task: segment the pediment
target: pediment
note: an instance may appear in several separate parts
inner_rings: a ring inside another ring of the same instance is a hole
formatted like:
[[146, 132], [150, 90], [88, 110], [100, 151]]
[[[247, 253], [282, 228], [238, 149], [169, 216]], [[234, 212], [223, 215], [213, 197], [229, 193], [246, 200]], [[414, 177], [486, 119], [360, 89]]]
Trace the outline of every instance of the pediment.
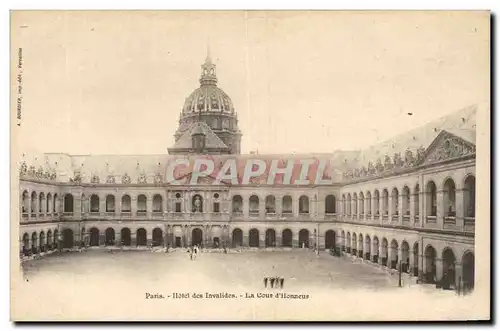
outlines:
[[443, 129], [429, 146], [424, 154], [423, 158], [419, 162], [419, 164], [432, 164], [454, 159], [470, 155], [474, 155], [476, 152], [476, 146], [469, 142]]

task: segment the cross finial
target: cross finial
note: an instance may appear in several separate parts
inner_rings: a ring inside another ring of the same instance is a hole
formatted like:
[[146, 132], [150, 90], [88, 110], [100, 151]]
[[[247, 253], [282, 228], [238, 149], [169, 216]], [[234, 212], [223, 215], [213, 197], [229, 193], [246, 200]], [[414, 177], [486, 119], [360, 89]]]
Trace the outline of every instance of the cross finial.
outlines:
[[207, 54], [205, 62], [206, 64], [210, 64], [212, 63], [210, 49], [210, 45], [211, 44], [207, 43]]

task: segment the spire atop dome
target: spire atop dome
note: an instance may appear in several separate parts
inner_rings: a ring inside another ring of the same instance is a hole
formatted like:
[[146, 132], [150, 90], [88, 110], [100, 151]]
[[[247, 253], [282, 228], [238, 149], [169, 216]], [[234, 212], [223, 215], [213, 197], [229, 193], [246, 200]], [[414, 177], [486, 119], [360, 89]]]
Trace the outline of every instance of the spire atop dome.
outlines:
[[207, 55], [204, 63], [201, 67], [202, 71], [200, 79], [200, 84], [203, 85], [216, 85], [217, 83], [216, 70], [216, 65], [212, 62], [209, 43], [208, 45], [207, 43]]
[[208, 42], [207, 45], [207, 55], [205, 60], [205, 64], [208, 65], [212, 64], [210, 49], [210, 46]]

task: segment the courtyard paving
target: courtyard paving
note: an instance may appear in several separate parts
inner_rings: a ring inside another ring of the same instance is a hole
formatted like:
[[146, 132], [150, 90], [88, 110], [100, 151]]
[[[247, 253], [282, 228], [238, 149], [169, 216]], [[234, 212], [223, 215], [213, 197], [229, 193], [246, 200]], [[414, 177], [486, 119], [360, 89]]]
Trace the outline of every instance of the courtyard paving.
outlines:
[[[64, 315], [68, 319], [78, 319], [93, 318], [98, 311], [110, 320], [124, 316], [142, 316], [146, 318], [177, 320], [191, 319], [214, 320], [244, 320], [281, 319], [293, 320], [314, 319], [325, 320], [378, 319], [398, 311], [398, 305], [394, 306], [394, 294], [409, 303], [421, 300], [456, 300], [456, 294], [415, 285], [398, 288], [397, 276], [368, 264], [331, 256], [323, 251], [319, 256], [308, 250], [295, 250], [288, 252], [245, 251], [226, 254], [219, 252], [207, 252], [199, 254], [195, 260], [190, 260], [189, 255], [183, 250], [168, 253], [144, 251], [111, 251], [101, 250], [56, 254], [23, 263], [24, 291], [31, 300], [25, 305], [32, 306], [42, 318], [49, 319]], [[284, 277], [284, 289], [265, 289], [263, 277]], [[277, 299], [276, 293], [307, 296], [307, 299]], [[206, 294], [233, 294], [235, 298], [207, 299]], [[175, 294], [189, 295], [189, 299], [174, 299]], [[153, 297], [162, 295], [163, 299], [146, 299], [148, 293]], [[203, 295], [201, 299], [193, 298], [198, 294]]]

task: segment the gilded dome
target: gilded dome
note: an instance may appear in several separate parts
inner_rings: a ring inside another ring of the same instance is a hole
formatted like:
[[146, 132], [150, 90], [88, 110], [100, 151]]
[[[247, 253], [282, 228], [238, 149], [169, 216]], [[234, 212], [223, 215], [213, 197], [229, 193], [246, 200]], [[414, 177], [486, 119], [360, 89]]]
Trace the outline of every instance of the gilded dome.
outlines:
[[201, 67], [202, 70], [200, 80], [200, 87], [193, 91], [188, 98], [186, 98], [182, 112], [183, 115], [187, 115], [200, 112], [219, 112], [227, 114], [234, 114], [234, 108], [231, 100], [227, 94], [221, 89], [217, 87], [216, 65], [212, 63], [209, 51], [205, 62]]
[[197, 112], [220, 112], [230, 114], [234, 114], [234, 108], [231, 100], [227, 94], [223, 90], [212, 84], [203, 84], [193, 92], [185, 101], [182, 113], [186, 115]]

